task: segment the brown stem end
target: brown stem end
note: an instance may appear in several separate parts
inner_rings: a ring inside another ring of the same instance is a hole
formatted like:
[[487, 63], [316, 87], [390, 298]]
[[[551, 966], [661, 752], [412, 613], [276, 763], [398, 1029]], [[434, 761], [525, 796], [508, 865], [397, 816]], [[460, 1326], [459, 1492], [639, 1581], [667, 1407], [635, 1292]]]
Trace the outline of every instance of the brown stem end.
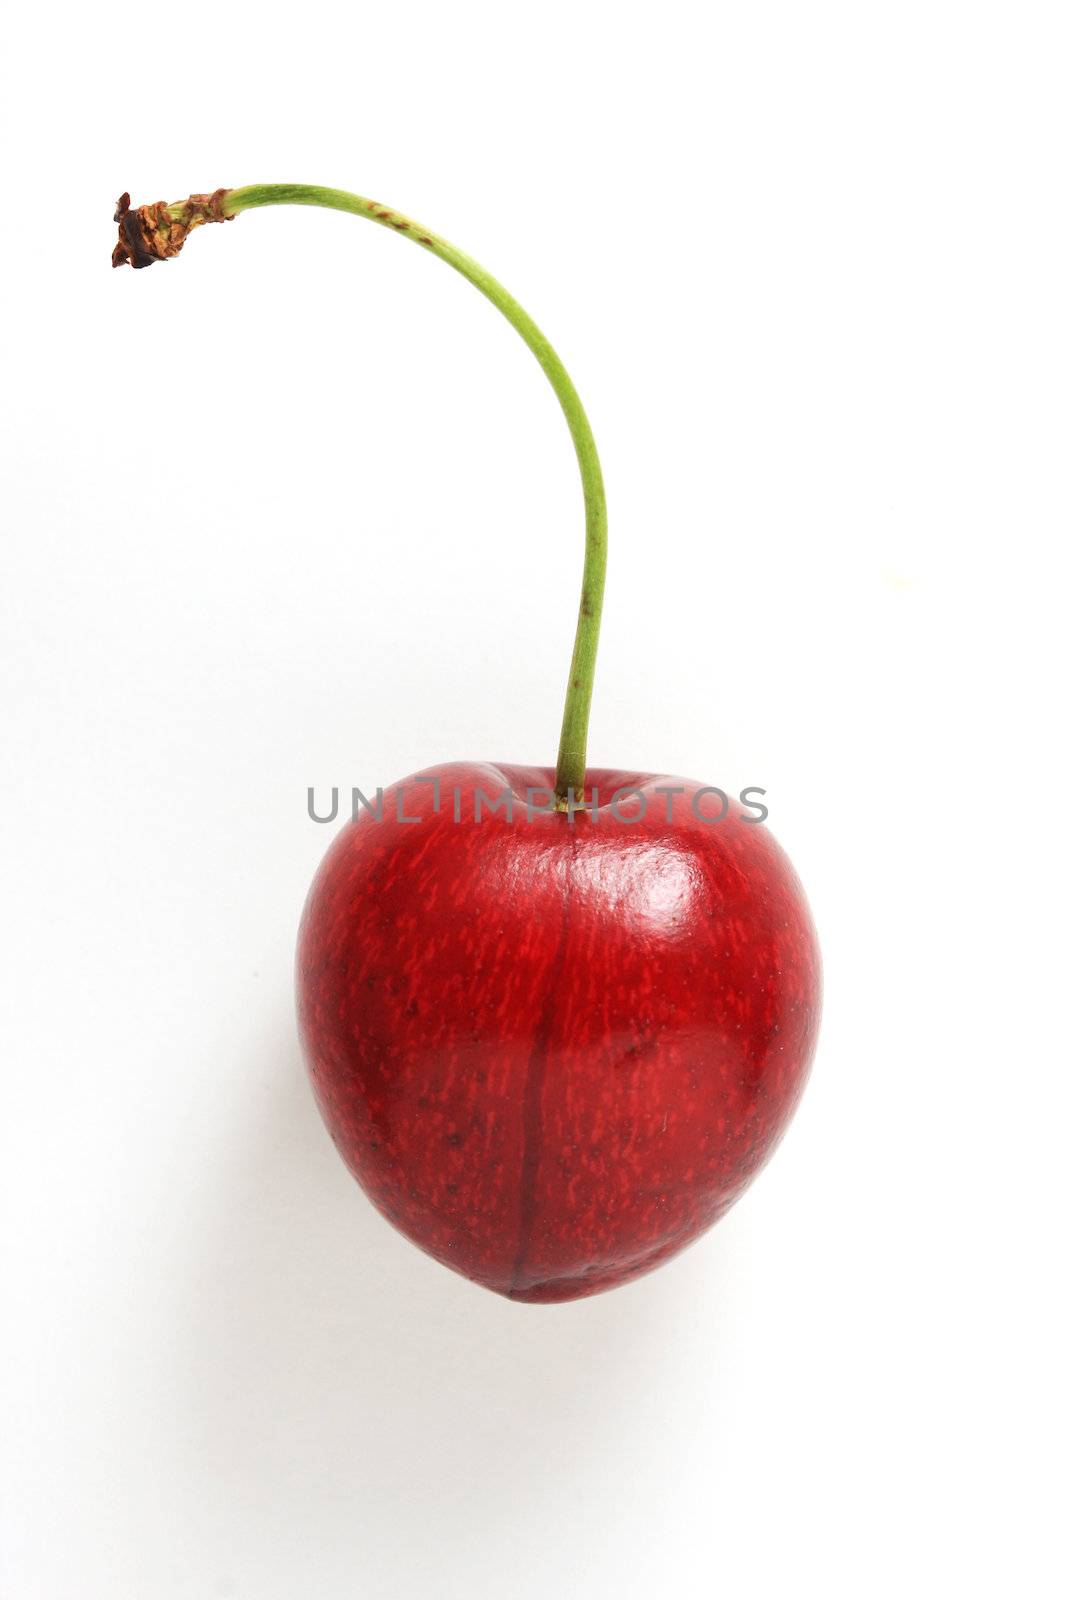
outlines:
[[119, 235], [112, 256], [112, 266], [117, 267], [127, 263], [138, 269], [178, 255], [191, 231], [204, 223], [232, 220], [224, 211], [223, 206], [230, 189], [221, 188], [208, 195], [196, 194], [175, 206], [162, 201], [131, 209], [129, 193], [125, 193], [119, 198], [114, 220], [118, 223]]

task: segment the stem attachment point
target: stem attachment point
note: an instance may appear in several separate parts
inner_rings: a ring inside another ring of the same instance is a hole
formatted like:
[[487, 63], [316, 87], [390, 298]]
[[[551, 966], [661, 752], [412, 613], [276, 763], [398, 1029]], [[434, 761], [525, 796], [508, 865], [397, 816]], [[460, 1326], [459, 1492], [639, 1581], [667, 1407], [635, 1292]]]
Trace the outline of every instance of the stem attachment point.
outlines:
[[209, 195], [197, 194], [175, 205], [162, 201], [131, 209], [129, 192], [124, 193], [118, 201], [114, 219], [119, 227], [118, 241], [112, 255], [112, 267], [128, 264], [137, 269], [150, 266], [153, 262], [178, 256], [190, 231], [205, 223], [232, 220], [232, 215], [224, 211], [224, 201], [231, 190], [221, 187]]

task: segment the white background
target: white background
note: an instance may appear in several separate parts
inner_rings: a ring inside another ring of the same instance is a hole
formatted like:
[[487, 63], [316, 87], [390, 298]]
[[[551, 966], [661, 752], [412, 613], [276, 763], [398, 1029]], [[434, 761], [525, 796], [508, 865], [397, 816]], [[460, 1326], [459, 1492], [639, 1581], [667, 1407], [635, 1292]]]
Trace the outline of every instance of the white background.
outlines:
[[[1063, 1594], [1062, 1153], [1064, 1127], [1061, 628], [1067, 349], [1062, 8], [1053, 4], [424, 4], [399, 7], [24, 6], [4, 24], [3, 588], [2, 593], [4, 1229], [2, 1584], [13, 1600], [371, 1600]], [[306, 786], [375, 785], [450, 757], [551, 761], [579, 584], [581, 525], [576, 469], [553, 397], [521, 343], [469, 286], [394, 236], [338, 214], [269, 211], [196, 235], [179, 264], [111, 273], [112, 202], [293, 178], [354, 188], [440, 229], [486, 262], [531, 309], [567, 359], [600, 436], [614, 541], [591, 750], [593, 760], [768, 788], [772, 825], [805, 879], [824, 943], [827, 1009], [815, 1074], [787, 1142], [738, 1209], [686, 1256], [638, 1284], [583, 1304], [531, 1308], [491, 1297], [421, 1257], [374, 1214], [335, 1156], [302, 1078], [292, 1016], [290, 961], [303, 892], [332, 831], [307, 820]]]

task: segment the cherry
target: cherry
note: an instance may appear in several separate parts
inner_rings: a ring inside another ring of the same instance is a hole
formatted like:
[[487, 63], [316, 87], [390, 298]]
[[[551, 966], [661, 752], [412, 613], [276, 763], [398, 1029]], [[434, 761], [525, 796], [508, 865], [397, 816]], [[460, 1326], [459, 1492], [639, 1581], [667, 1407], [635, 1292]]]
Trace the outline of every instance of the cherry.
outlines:
[[497, 281], [455, 247], [395, 211], [343, 191], [298, 184], [224, 190], [133, 210], [122, 196], [114, 263], [142, 267], [179, 254], [191, 229], [258, 206], [285, 203], [328, 206], [376, 221], [439, 255], [497, 306], [535, 354], [559, 399], [575, 444], [586, 507], [586, 563], [556, 768], [457, 763], [408, 778], [340, 830], [310, 890], [298, 939], [297, 996], [302, 1038], [317, 1102], [340, 1153], [373, 1202], [405, 1235], [441, 1262], [513, 1300], [554, 1301], [578, 1298], [622, 1283], [669, 1259], [722, 1215], [768, 1158], [791, 1116], [809, 1070], [818, 1024], [821, 979], [815, 934], [800, 884], [759, 814], [690, 779], [586, 769], [586, 741], [606, 563], [606, 512], [600, 466], [588, 419], [560, 359], [533, 321]]
[[[774, 1148], [803, 1086], [814, 1043], [819, 984], [814, 936], [801, 889], [768, 830], [732, 807], [720, 824], [703, 821], [695, 783], [644, 774], [589, 772], [599, 808], [549, 813], [525, 803], [527, 790], [552, 790], [552, 772], [457, 763], [405, 781], [401, 815], [420, 815], [419, 824], [398, 822], [395, 793], [385, 792], [380, 823], [365, 814], [338, 834], [311, 889], [298, 942], [300, 1027], [318, 1103], [339, 1151], [378, 1208], [412, 1240], [452, 1268], [516, 1300], [567, 1300], [624, 1282], [677, 1252], [725, 1212]], [[510, 790], [517, 798], [510, 823], [503, 805], [474, 821], [476, 792], [498, 800]]]

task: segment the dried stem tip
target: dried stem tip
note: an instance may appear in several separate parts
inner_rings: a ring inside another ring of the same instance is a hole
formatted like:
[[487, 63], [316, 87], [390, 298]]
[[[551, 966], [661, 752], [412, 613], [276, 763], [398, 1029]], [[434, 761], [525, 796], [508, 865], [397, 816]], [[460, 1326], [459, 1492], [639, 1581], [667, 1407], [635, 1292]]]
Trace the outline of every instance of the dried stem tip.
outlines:
[[157, 261], [178, 255], [189, 233], [204, 223], [233, 220], [222, 208], [230, 189], [220, 188], [210, 195], [196, 194], [174, 206], [162, 201], [131, 210], [128, 192], [119, 199], [114, 219], [119, 225], [119, 237], [111, 258], [114, 268], [128, 263], [135, 268], [146, 267]]

